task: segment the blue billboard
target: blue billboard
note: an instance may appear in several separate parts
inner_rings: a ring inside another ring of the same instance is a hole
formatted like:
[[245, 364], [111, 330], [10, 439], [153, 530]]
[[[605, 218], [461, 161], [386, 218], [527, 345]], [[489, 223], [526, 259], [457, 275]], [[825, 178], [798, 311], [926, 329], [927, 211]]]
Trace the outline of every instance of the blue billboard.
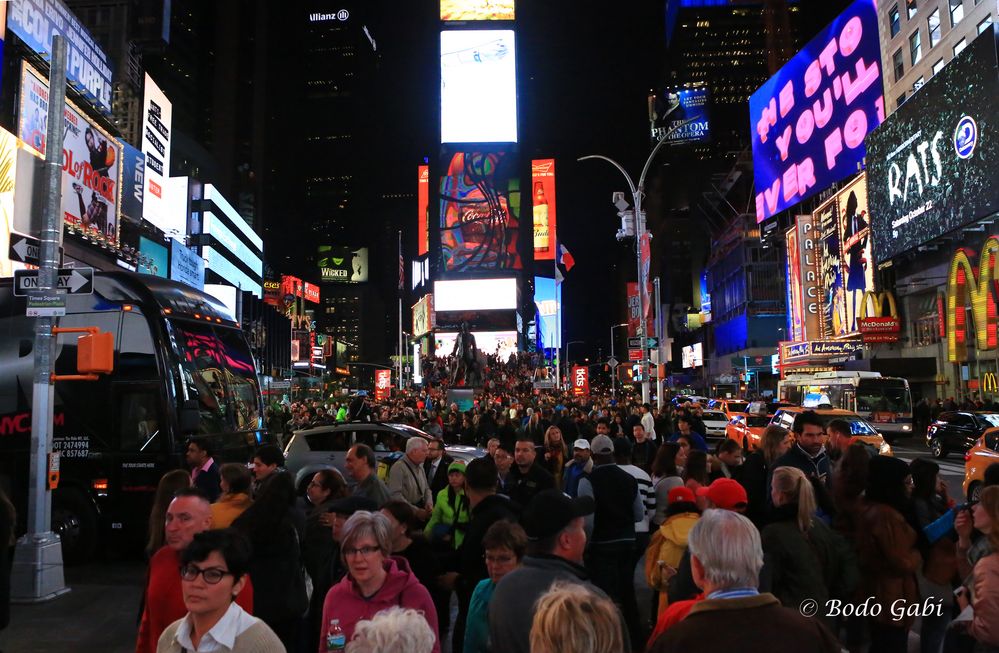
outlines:
[[695, 88], [684, 88], [666, 89], [661, 98], [658, 98], [655, 109], [656, 117], [653, 124], [652, 139], [656, 142], [663, 140], [670, 144], [701, 143], [710, 141], [710, 133], [708, 107], [709, 101], [709, 90], [706, 86]]
[[143, 214], [144, 188], [145, 156], [140, 150], [119, 139], [122, 146], [122, 177], [121, 212], [123, 217], [128, 218], [136, 224], [141, 222]]
[[880, 43], [875, 0], [856, 0], [750, 97], [750, 117], [756, 197], [756, 222], [761, 222], [860, 170], [866, 153], [864, 138], [884, 120]]
[[537, 311], [538, 320], [537, 327], [537, 342], [539, 350], [550, 349], [558, 350], [561, 346], [561, 309], [557, 286], [554, 279], [543, 277], [535, 277], [535, 286], [534, 299]]

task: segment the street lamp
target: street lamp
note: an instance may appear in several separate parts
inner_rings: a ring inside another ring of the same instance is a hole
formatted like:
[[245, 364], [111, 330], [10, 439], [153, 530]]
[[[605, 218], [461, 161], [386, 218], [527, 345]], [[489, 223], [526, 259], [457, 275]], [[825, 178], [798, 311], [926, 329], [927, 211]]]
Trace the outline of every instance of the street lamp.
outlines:
[[580, 341], [570, 341], [565, 344], [565, 361], [564, 370], [565, 378], [567, 379], [569, 375], [569, 346], [572, 344], [585, 344], [585, 341]]
[[[614, 329], [628, 326], [628, 322], [610, 326], [610, 358], [614, 360], [614, 347], [615, 343], [614, 336]], [[616, 394], [616, 366], [611, 369], [612, 386], [611, 390], [613, 398]]]

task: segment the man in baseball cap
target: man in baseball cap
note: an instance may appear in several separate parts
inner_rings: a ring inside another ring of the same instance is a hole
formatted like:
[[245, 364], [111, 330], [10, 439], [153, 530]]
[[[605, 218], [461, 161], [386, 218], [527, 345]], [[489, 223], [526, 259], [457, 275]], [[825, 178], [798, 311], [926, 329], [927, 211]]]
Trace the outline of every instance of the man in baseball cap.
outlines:
[[707, 502], [706, 509], [718, 508], [743, 514], [748, 506], [748, 497], [744, 488], [738, 481], [728, 478], [718, 478], [709, 485], [697, 489], [697, 496], [705, 498]]
[[591, 458], [591, 445], [586, 439], [580, 438], [573, 443], [573, 458], [565, 466], [563, 473], [563, 491], [571, 497], [576, 497], [578, 493], [578, 485], [580, 480], [586, 477], [591, 473], [594, 464]]

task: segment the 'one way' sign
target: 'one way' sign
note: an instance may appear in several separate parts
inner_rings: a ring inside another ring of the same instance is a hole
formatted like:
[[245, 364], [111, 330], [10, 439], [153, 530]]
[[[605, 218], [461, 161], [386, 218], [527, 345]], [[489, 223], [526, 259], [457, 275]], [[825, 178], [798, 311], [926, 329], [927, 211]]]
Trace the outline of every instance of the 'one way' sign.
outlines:
[[[57, 288], [66, 291], [70, 294], [93, 294], [94, 269], [90, 268], [59, 268], [58, 273], [58, 279]], [[15, 270], [14, 275], [14, 294], [20, 296], [26, 296], [29, 290], [38, 289], [38, 270]]]

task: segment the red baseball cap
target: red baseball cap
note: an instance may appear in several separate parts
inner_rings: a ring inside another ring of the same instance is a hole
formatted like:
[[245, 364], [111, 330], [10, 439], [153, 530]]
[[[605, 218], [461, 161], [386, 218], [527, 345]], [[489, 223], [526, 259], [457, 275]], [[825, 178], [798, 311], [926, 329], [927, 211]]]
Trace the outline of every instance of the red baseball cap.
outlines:
[[708, 486], [698, 488], [696, 494], [700, 497], [706, 497], [718, 508], [734, 511], [748, 507], [748, 496], [742, 485], [733, 479], [725, 478], [718, 478]]
[[668, 503], [672, 504], [676, 502], [685, 502], [694, 503], [696, 500], [693, 492], [688, 488], [684, 486], [680, 486], [671, 489], [668, 493]]

